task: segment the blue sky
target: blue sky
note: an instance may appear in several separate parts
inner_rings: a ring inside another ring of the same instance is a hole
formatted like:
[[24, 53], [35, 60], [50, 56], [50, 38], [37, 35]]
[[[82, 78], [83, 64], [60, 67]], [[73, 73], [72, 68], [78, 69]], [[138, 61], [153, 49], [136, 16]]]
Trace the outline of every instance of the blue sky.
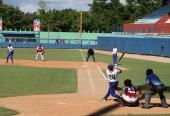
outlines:
[[[57, 9], [61, 9], [70, 8], [78, 10], [83, 9], [81, 10], [87, 11], [89, 10], [88, 3], [92, 3], [92, 0], [42, 0], [45, 1], [46, 5], [46, 9], [53, 9], [53, 8]], [[33, 12], [37, 11], [38, 8], [39, 10], [39, 1], [41, 0], [3, 0], [4, 3], [7, 4], [15, 6], [18, 6], [20, 9], [21, 10], [25, 12]], [[126, 0], [120, 0], [122, 3]]]

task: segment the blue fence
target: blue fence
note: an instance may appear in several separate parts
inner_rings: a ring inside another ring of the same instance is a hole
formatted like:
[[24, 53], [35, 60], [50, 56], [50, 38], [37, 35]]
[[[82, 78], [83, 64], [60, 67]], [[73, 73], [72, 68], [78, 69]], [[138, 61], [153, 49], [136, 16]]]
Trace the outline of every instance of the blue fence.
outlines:
[[97, 46], [98, 49], [107, 50], [112, 50], [115, 45], [117, 47], [119, 51], [124, 52], [130, 53], [143, 54], [156, 55], [165, 56], [169, 57], [170, 55], [170, 38], [160, 37], [142, 36], [98, 36], [97, 43], [98, 43]]
[[[100, 35], [102, 36], [98, 36], [97, 40], [83, 39], [67, 39], [62, 39], [62, 42], [57, 42], [59, 43], [54, 42], [57, 40], [53, 39], [48, 40], [48, 42], [45, 38], [41, 44], [46, 48], [67, 48], [71, 49], [90, 48], [94, 48], [104, 50], [112, 50], [114, 46], [117, 46], [118, 50], [122, 52], [132, 53], [141, 54], [157, 55], [162, 56], [170, 57], [170, 38], [166, 37], [162, 37], [146, 36], [134, 36], [112, 35]], [[37, 39], [37, 42], [12, 42], [12, 44], [14, 47], [27, 48], [35, 48], [40, 41], [40, 39]], [[0, 43], [0, 47], [5, 47], [10, 43], [1, 40]], [[63, 41], [63, 40], [64, 40], [64, 44]]]
[[[49, 40], [43, 39], [43, 42], [40, 43], [40, 40], [41, 39], [36, 39], [36, 42], [29, 42], [25, 41], [17, 42], [14, 41], [10, 42], [10, 44], [11, 42], [13, 46], [17, 48], [17, 47], [20, 48], [35, 48], [39, 43], [41, 44], [46, 48], [66, 48], [73, 49], [88, 48], [96, 48], [96, 40], [92, 40], [88, 39], [90, 40], [85, 39], [87, 40], [81, 39], [64, 39], [60, 40], [60, 38], [56, 43], [56, 40], [54, 39], [47, 39]], [[9, 42], [2, 41], [0, 41], [0, 47], [5, 47], [9, 44]]]

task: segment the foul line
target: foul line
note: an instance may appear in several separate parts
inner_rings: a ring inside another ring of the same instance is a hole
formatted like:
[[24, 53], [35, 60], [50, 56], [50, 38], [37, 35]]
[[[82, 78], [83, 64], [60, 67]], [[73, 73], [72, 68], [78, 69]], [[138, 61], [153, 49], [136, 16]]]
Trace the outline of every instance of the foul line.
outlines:
[[98, 69], [100, 73], [104, 78], [106, 80], [108, 80], [100, 67], [101, 66], [97, 66]]
[[87, 66], [87, 72], [90, 85], [92, 92], [93, 96], [95, 96], [95, 91], [94, 84], [93, 83], [91, 74], [89, 69], [85, 60], [85, 58], [82, 52], [82, 49], [80, 49], [80, 52], [84, 62], [85, 66]]
[[87, 71], [89, 79], [90, 84], [92, 91], [93, 96], [95, 96], [95, 91], [94, 84], [93, 83], [91, 74], [89, 69], [87, 69]]
[[85, 58], [82, 52], [82, 49], [80, 49], [80, 52], [83, 59], [85, 65], [87, 65], [86, 60], [85, 62]]

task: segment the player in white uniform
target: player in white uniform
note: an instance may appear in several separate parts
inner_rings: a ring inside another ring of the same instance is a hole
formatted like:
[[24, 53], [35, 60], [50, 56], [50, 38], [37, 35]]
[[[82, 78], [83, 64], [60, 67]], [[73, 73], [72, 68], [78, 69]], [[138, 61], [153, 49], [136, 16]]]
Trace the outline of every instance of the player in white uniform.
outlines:
[[6, 63], [8, 63], [8, 59], [10, 58], [13, 64], [13, 59], [14, 49], [12, 45], [10, 43], [7, 47], [7, 56]]
[[113, 66], [111, 63], [110, 65], [108, 65], [106, 72], [108, 80], [109, 80], [109, 88], [107, 94], [106, 93], [105, 97], [102, 98], [103, 101], [107, 101], [107, 99], [111, 94], [113, 97], [117, 97], [115, 98], [120, 99], [120, 96], [115, 93], [115, 91], [118, 85], [118, 74], [120, 74], [122, 72], [121, 69], [120, 70], [117, 66]]
[[117, 65], [117, 54], [118, 50], [115, 46], [115, 49], [114, 47], [112, 52], [113, 58], [113, 64], [116, 65]]

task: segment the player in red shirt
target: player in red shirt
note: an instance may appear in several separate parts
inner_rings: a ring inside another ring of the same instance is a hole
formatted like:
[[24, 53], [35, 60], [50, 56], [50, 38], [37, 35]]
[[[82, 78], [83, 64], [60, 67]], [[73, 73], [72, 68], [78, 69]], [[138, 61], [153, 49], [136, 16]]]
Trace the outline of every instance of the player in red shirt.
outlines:
[[42, 45], [40, 43], [36, 49], [37, 54], [36, 55], [35, 61], [38, 60], [38, 57], [41, 56], [41, 58], [44, 62], [44, 56], [43, 58], [44, 50], [44, 49]]
[[123, 94], [122, 92], [121, 97], [121, 101], [122, 105], [127, 106], [139, 106], [139, 100], [142, 96], [142, 92], [140, 88], [136, 86], [132, 85], [132, 83], [130, 79], [126, 79], [124, 82]]

